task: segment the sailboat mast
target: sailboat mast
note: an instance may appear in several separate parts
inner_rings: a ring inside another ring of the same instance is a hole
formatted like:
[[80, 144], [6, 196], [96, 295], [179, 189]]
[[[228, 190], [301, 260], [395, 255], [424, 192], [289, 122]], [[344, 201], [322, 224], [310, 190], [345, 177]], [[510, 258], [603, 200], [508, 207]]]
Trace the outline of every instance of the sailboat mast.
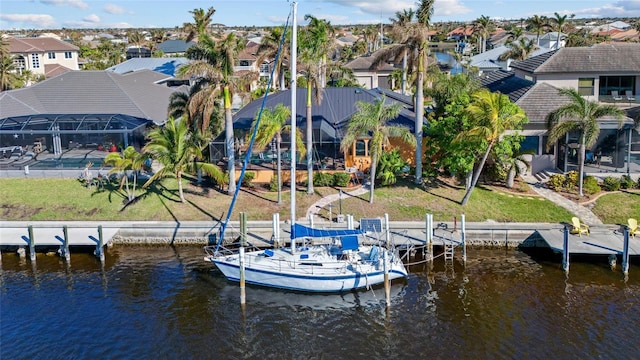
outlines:
[[297, 131], [296, 127], [297, 117], [296, 101], [297, 85], [296, 77], [297, 73], [297, 2], [293, 2], [292, 5], [293, 19], [291, 49], [291, 62], [290, 66], [291, 74], [290, 88], [291, 94], [291, 139], [290, 152], [291, 164], [290, 185], [291, 189], [290, 194], [290, 209], [291, 217], [290, 221], [291, 227], [291, 248], [292, 254], [295, 250], [294, 227], [296, 220], [296, 137]]

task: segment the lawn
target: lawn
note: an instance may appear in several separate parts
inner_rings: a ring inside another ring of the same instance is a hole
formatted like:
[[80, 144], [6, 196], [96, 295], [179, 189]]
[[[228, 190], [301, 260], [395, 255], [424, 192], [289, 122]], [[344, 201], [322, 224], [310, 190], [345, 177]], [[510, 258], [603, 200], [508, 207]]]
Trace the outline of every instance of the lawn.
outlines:
[[640, 191], [636, 190], [632, 192], [617, 192], [603, 195], [597, 199], [595, 205], [592, 210], [605, 224], [627, 224], [627, 218], [635, 218], [640, 220]]
[[[140, 191], [139, 200], [124, 207], [124, 194], [114, 186], [107, 186], [103, 189], [87, 188], [74, 179], [16, 179], [0, 179], [0, 218], [6, 220], [94, 220], [117, 221], [127, 220], [156, 221], [216, 221], [226, 215], [232, 197], [211, 186], [199, 186], [189, 181], [184, 181], [186, 202], [181, 204], [178, 196], [176, 179], [168, 179], [144, 192]], [[423, 221], [426, 213], [432, 213], [436, 221], [450, 221], [464, 213], [467, 221], [530, 222], [557, 222], [568, 221], [572, 215], [562, 208], [537, 196], [522, 195], [481, 187], [474, 190], [470, 201], [464, 208], [458, 203], [463, 195], [463, 189], [442, 183], [427, 187], [417, 187], [406, 179], [393, 186], [376, 188], [373, 205], [368, 202], [368, 193], [358, 197], [343, 196], [342, 213], [354, 215], [355, 219], [366, 217], [377, 217], [387, 213], [391, 220], [408, 220]], [[275, 212], [279, 212], [282, 220], [289, 219], [289, 191], [284, 192], [282, 205], [276, 204], [277, 194], [273, 192], [243, 189], [238, 197], [232, 219], [237, 220], [239, 212], [246, 212], [249, 220], [270, 220]], [[326, 187], [315, 187], [315, 194], [309, 195], [301, 188], [296, 198], [297, 218], [304, 217], [307, 208], [324, 196], [338, 193], [337, 189]], [[334, 215], [339, 212], [340, 202], [335, 202], [332, 211]], [[322, 209], [320, 215], [328, 216], [328, 209]]]

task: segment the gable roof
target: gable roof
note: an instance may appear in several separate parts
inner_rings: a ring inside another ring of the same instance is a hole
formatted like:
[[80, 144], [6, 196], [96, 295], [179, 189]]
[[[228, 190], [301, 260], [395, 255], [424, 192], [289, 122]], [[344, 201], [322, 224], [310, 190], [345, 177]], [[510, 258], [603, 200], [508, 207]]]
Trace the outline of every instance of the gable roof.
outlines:
[[514, 62], [510, 67], [537, 74], [564, 73], [599, 72], [617, 73], [640, 72], [640, 44], [630, 43], [607, 43], [595, 45], [590, 47], [574, 47], [564, 48], [518, 62]]
[[196, 43], [192, 41], [188, 42], [188, 43], [181, 39], [174, 39], [170, 40], [167, 40], [157, 45], [158, 50], [160, 50], [166, 54], [179, 53], [185, 53], [187, 50], [189, 48], [196, 45]]
[[35, 37], [31, 38], [8, 38], [9, 48], [10, 53], [46, 52], [53, 51], [79, 51], [78, 47], [69, 43], [60, 40], [55, 38], [47, 37]]
[[530, 123], [546, 123], [546, 116], [553, 111], [570, 102], [568, 98], [563, 96], [559, 96], [557, 88], [545, 83], [536, 83], [524, 94], [516, 102], [526, 113]]
[[[348, 121], [357, 110], [357, 101], [372, 102], [381, 97], [383, 92], [377, 89], [369, 90], [352, 87], [330, 87], [324, 89], [323, 99], [320, 104], [313, 103], [312, 108], [313, 127], [321, 130], [330, 137], [341, 138], [345, 131]], [[246, 105], [233, 116], [234, 129], [250, 129], [252, 123], [262, 104], [262, 99], [258, 99]], [[399, 103], [404, 105], [399, 117], [389, 122], [394, 125], [408, 127], [413, 133], [415, 116], [410, 102], [405, 104], [401, 96], [393, 98], [389, 97], [386, 98], [387, 103]], [[305, 128], [306, 120], [306, 88], [297, 88], [297, 125]], [[291, 106], [291, 90], [286, 90], [267, 96], [265, 108], [270, 108], [280, 104]]]
[[151, 120], [157, 123], [163, 123], [167, 117], [167, 111], [170, 95], [176, 90], [165, 86], [156, 84], [156, 82], [166, 79], [166, 75], [146, 70], [136, 72], [124, 75], [106, 71], [71, 71], [36, 84], [30, 87], [7, 91], [0, 94], [0, 119], [10, 117], [46, 114], [120, 114]]
[[189, 58], [180, 57], [176, 58], [132, 58], [126, 61], [108, 68], [105, 71], [111, 71], [120, 74], [124, 74], [130, 72], [142, 70], [153, 70], [151, 71], [162, 73], [169, 76], [175, 76], [178, 68], [190, 62]]

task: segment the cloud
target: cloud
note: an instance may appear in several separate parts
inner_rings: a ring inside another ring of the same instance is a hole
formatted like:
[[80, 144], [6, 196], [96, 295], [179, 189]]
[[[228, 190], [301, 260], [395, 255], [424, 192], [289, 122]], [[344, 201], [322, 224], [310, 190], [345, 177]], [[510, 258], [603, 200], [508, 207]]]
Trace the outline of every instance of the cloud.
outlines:
[[98, 15], [94, 14], [91, 14], [83, 18], [83, 21], [91, 23], [99, 23], [100, 21], [100, 19]]
[[51, 16], [46, 14], [0, 14], [0, 20], [6, 21], [10, 23], [20, 23], [31, 26], [35, 28], [54, 28], [56, 25], [55, 19]]
[[[395, 16], [396, 12], [411, 8], [417, 10], [418, 5], [415, 0], [371, 0], [367, 1], [351, 0], [326, 0], [328, 2], [351, 8], [355, 8], [355, 13], [381, 16], [385, 19]], [[465, 14], [470, 13], [472, 10], [461, 3], [461, 0], [439, 0], [434, 3], [434, 16], [447, 16]]]
[[122, 14], [126, 12], [124, 8], [120, 6], [113, 4], [106, 4], [103, 9], [106, 13], [113, 14]]
[[467, 14], [473, 11], [461, 3], [460, 0], [440, 0], [435, 2], [434, 9], [434, 16], [446, 16]]
[[90, 8], [88, 4], [81, 0], [40, 0], [43, 4], [57, 6], [70, 6], [75, 7], [81, 9], [85, 9]]

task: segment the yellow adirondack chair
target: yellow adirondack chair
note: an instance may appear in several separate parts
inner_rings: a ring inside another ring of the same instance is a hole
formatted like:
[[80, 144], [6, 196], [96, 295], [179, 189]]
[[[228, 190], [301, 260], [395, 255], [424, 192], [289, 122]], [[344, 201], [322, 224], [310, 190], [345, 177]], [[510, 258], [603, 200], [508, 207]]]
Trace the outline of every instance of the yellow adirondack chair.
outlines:
[[583, 234], [589, 235], [590, 231], [589, 226], [581, 222], [579, 218], [577, 217], [573, 217], [572, 220], [572, 228], [570, 232], [572, 234], [578, 234], [580, 237]]
[[635, 237], [636, 234], [640, 234], [640, 231], [638, 227], [638, 222], [637, 220], [633, 218], [629, 218], [628, 220], [628, 224], [629, 232], [630, 236]]

